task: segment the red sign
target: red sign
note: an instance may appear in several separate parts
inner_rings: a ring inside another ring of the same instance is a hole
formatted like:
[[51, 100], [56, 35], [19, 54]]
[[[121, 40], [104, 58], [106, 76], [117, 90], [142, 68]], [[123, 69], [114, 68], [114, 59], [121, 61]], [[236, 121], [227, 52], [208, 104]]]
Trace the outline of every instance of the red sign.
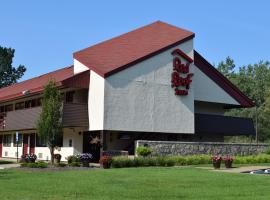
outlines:
[[[189, 69], [190, 65], [193, 61], [190, 57], [188, 57], [185, 53], [178, 49], [177, 49], [172, 52], [172, 54], [175, 55], [175, 56], [173, 60], [173, 71], [171, 77], [171, 85], [175, 90], [175, 95], [188, 95], [188, 91], [190, 87], [191, 82], [192, 82], [191, 78], [193, 75], [193, 73], [189, 73]], [[186, 63], [182, 63], [180, 57], [180, 56], [187, 60], [187, 62]]]

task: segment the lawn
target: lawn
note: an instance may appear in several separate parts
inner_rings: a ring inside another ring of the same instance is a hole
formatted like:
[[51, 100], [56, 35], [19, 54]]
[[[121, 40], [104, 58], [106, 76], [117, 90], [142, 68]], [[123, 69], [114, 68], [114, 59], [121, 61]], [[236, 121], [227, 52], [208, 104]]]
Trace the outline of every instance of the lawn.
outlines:
[[237, 200], [270, 200], [270, 192], [269, 188], [270, 182], [270, 176], [242, 174], [235, 174], [223, 172], [215, 172], [202, 169], [197, 169], [193, 167], [174, 167], [170, 168], [133, 168], [119, 169], [101, 170], [97, 169], [93, 170], [69, 171], [59, 172], [28, 172], [15, 170], [0, 170], [0, 199], [21, 200], [44, 199], [57, 200], [70, 199], [87, 200], [91, 199], [96, 200], [116, 200], [139, 199], [147, 200], [149, 199], [158, 200], [171, 199], [176, 200], [183, 199], [196, 200], [200, 199], [211, 200], [223, 199], [230, 200], [232, 199]]

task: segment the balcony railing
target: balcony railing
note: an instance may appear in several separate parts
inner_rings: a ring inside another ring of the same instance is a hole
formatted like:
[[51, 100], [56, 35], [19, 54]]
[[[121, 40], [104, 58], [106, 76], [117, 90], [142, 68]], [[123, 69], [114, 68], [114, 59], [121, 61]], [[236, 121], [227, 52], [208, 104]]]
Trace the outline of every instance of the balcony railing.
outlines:
[[[33, 108], [32, 108], [7, 112], [4, 117], [0, 119], [0, 131], [23, 130], [25, 130], [36, 129], [36, 125], [40, 115], [42, 108], [40, 107], [35, 107]], [[79, 104], [67, 103], [63, 105], [63, 113], [62, 117], [63, 123], [63, 127], [87, 127], [89, 126], [88, 117], [88, 109], [87, 104]]]

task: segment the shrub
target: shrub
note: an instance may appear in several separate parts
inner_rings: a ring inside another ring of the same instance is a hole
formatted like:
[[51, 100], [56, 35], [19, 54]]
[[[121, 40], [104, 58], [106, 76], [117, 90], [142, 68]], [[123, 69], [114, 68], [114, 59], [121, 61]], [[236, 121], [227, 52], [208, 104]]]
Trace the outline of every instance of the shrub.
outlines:
[[157, 166], [157, 159], [153, 157], [149, 158], [141, 158], [144, 159], [142, 164], [145, 166]]
[[176, 160], [174, 159], [169, 157], [169, 158], [166, 159], [166, 166], [170, 167], [175, 166], [176, 162]]
[[21, 163], [21, 167], [36, 168], [47, 168], [48, 166], [48, 164], [44, 162], [38, 161], [40, 162], [32, 163]]
[[81, 165], [81, 163], [79, 162], [71, 162], [69, 165], [73, 167], [80, 167]]
[[146, 157], [147, 156], [151, 154], [152, 152], [151, 148], [147, 147], [137, 147], [136, 149], [136, 153], [140, 156]]
[[137, 158], [134, 158], [133, 163], [134, 161], [134, 167], [146, 166], [145, 165], [146, 163], [144, 158], [139, 157], [135, 157]]
[[[213, 157], [213, 158], [209, 155], [192, 155], [190, 156], [179, 156], [157, 157], [136, 157], [132, 159], [125, 157], [114, 157], [112, 161], [112, 167], [116, 168], [131, 167], [135, 167], [156, 166], [165, 166], [169, 167], [174, 166], [193, 165], [206, 164], [212, 164], [212, 159], [215, 160], [219, 160], [220, 162], [221, 157]], [[232, 161], [236, 164], [243, 164], [264, 163], [270, 163], [270, 155], [264, 154], [258, 154], [260, 155], [252, 156], [235, 156]], [[224, 160], [230, 160], [233, 158], [231, 157], [224, 157]]]
[[166, 166], [166, 161], [165, 157], [157, 157], [157, 165], [160, 166]]
[[265, 154], [270, 155], [270, 146], [268, 146], [267, 151], [266, 149]]
[[40, 161], [34, 164], [38, 165], [37, 166], [37, 168], [47, 168], [48, 167], [48, 163], [42, 162]]
[[66, 167], [68, 165], [64, 163], [59, 163], [54, 166], [61, 167]]
[[66, 159], [68, 162], [68, 164], [75, 163], [79, 163], [80, 161], [80, 159], [78, 155], [70, 155], [72, 156], [68, 156]]

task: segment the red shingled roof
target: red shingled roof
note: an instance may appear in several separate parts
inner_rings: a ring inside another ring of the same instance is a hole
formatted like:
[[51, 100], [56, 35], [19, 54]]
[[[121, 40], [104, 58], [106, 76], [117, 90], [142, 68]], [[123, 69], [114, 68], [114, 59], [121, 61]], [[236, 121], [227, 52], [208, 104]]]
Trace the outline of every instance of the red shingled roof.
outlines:
[[134, 64], [152, 56], [160, 52], [170, 48], [194, 37], [194, 33], [159, 21], [158, 21], [151, 24], [103, 42], [77, 52], [73, 54], [74, 58], [94, 71], [100, 75], [106, 77], [110, 75], [126, 68]]
[[22, 82], [14, 84], [10, 86], [6, 87], [0, 89], [0, 101], [4, 101], [9, 100], [23, 96], [22, 92], [26, 90], [29, 90], [29, 94], [34, 94], [42, 91], [44, 86], [48, 83], [49, 80], [53, 80], [60, 86], [62, 85], [62, 81], [63, 81], [73, 76], [73, 66], [71, 66], [62, 69], [45, 74]]

